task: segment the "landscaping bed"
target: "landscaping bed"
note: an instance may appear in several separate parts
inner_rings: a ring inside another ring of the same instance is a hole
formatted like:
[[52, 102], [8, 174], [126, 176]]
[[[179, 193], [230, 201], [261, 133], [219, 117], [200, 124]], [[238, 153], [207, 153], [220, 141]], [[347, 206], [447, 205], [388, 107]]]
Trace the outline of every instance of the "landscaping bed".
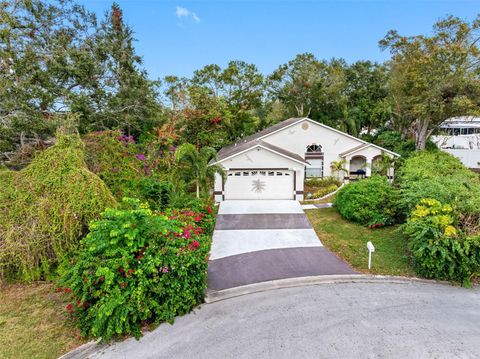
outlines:
[[[306, 210], [307, 216], [316, 232], [323, 244], [358, 271], [364, 273], [383, 275], [414, 276], [415, 274], [408, 255], [407, 242], [396, 226], [371, 229], [361, 225], [350, 222], [342, 218], [335, 208], [329, 208], [325, 209]], [[366, 245], [369, 240], [375, 245], [372, 263], [372, 269], [368, 271], [368, 253]]]

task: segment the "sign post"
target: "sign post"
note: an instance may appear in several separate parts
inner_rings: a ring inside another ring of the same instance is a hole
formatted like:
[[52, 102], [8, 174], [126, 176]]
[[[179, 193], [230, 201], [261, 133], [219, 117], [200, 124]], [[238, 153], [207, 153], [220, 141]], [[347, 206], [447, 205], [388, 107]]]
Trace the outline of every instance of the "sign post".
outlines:
[[368, 268], [370, 271], [371, 267], [371, 260], [372, 254], [375, 250], [375, 248], [371, 241], [368, 241], [367, 244], [367, 248], [369, 253], [368, 262]]

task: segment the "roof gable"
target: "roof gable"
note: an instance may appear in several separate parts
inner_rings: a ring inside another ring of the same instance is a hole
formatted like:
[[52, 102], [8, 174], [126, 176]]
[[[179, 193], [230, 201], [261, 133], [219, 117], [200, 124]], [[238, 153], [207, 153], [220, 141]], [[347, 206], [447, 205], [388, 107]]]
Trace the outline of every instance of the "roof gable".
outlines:
[[[274, 146], [262, 140], [276, 133], [285, 130], [294, 125], [302, 121], [307, 121], [312, 124], [357, 141], [361, 147], [372, 146], [388, 153], [396, 157], [400, 157], [400, 155], [396, 153], [348, 134], [339, 130], [305, 117], [299, 118], [292, 118], [285, 120], [256, 133], [239, 140], [233, 144], [222, 148], [218, 153], [219, 163], [225, 159], [252, 147], [258, 145], [258, 141], [263, 142], [263, 147]], [[288, 157], [304, 160], [299, 156], [283, 149], [275, 145], [277, 152], [281, 152]], [[347, 154], [358, 148], [356, 147], [347, 153]]]

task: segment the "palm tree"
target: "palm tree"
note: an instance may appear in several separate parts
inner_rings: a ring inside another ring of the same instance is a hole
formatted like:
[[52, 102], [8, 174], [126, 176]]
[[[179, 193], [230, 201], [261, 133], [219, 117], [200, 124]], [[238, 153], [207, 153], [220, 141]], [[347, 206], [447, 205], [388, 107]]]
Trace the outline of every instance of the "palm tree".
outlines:
[[381, 156], [378, 160], [374, 161], [372, 170], [375, 174], [379, 174], [380, 175], [385, 176], [388, 174], [388, 170], [394, 166], [395, 164], [396, 159], [387, 155], [386, 155], [382, 152]]
[[340, 178], [340, 172], [347, 172], [347, 170], [343, 167], [346, 163], [346, 161], [347, 160], [343, 159], [339, 161], [332, 161], [330, 165], [330, 166], [332, 173], [337, 173], [337, 178]]
[[179, 166], [179, 170], [184, 173], [185, 177], [195, 183], [196, 189], [196, 197], [200, 199], [200, 192], [204, 194], [208, 193], [209, 186], [213, 181], [214, 176], [217, 172], [219, 174], [224, 178], [226, 173], [221, 165], [209, 165], [209, 162], [217, 159], [217, 154], [215, 149], [211, 147], [203, 147], [199, 149], [191, 143], [184, 143], [176, 149], [175, 156], [176, 161]]

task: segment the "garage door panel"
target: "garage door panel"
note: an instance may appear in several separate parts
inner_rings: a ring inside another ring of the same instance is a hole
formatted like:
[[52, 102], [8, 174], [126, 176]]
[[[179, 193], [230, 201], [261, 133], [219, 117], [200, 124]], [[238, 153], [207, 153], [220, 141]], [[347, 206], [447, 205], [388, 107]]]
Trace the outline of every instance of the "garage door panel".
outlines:
[[229, 171], [227, 174], [227, 180], [225, 186], [225, 199], [293, 199], [293, 171], [281, 170], [245, 170], [243, 171]]

